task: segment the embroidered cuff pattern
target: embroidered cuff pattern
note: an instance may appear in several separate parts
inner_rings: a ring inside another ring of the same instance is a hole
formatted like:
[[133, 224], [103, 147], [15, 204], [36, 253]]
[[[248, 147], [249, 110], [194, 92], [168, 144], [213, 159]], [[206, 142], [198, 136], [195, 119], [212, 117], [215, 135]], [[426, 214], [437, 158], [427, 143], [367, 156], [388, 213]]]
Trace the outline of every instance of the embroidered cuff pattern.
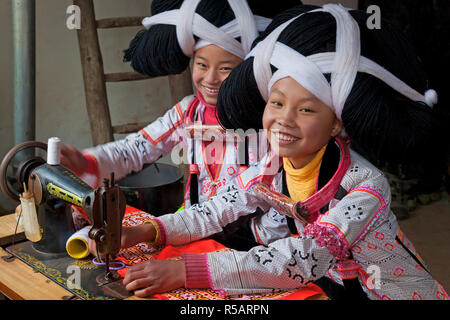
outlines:
[[343, 239], [337, 238], [331, 231], [324, 227], [318, 225], [314, 223], [315, 224], [309, 224], [305, 227], [304, 231], [304, 235], [313, 237], [318, 245], [322, 247], [327, 247], [331, 254], [339, 261], [347, 259], [350, 254], [350, 251], [348, 246]]
[[212, 288], [211, 283], [209, 275], [209, 267], [207, 261], [207, 254], [189, 254], [183, 253], [182, 256], [185, 262], [186, 277], [185, 286], [187, 288]]

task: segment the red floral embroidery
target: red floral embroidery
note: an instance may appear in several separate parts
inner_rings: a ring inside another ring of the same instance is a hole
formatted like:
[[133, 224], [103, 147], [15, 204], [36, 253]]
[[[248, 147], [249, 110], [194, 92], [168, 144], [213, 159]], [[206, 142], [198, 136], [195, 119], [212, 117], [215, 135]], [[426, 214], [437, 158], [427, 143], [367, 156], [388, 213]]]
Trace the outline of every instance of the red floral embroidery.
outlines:
[[412, 299], [415, 300], [422, 300], [422, 298], [419, 293], [415, 292], [414, 292], [412, 296]]
[[339, 274], [342, 280], [343, 279], [352, 279], [357, 278], [361, 269], [361, 266], [352, 259], [350, 260], [346, 260], [338, 263], [336, 270]]
[[356, 245], [352, 247], [352, 252], [353, 252], [358, 254], [362, 252], [362, 248], [360, 246]]
[[395, 269], [393, 273], [393, 275], [395, 275], [397, 277], [401, 276], [404, 272], [405, 271], [401, 268], [399, 267]]
[[392, 252], [394, 250], [394, 246], [390, 243], [387, 243], [383, 246], [386, 248], [387, 248]]
[[438, 283], [438, 285], [440, 289], [436, 293], [436, 297], [439, 299], [444, 300], [448, 300], [450, 299], [449, 296], [443, 287]]
[[322, 247], [327, 247], [331, 254], [339, 260], [343, 260], [347, 259], [350, 254], [348, 245], [346, 244], [344, 240], [338, 238], [327, 229], [316, 224], [308, 224], [305, 228], [304, 233], [305, 235], [314, 237], [317, 244]]
[[437, 291], [436, 294], [436, 298], [440, 300], [449, 300], [448, 294], [447, 296], [445, 293], [444, 293], [440, 291]]
[[380, 232], [376, 232], [374, 236], [375, 238], [379, 240], [383, 240], [385, 236], [384, 234]]
[[227, 171], [228, 175], [233, 176], [236, 174], [236, 169], [232, 166], [231, 166], [227, 168]]

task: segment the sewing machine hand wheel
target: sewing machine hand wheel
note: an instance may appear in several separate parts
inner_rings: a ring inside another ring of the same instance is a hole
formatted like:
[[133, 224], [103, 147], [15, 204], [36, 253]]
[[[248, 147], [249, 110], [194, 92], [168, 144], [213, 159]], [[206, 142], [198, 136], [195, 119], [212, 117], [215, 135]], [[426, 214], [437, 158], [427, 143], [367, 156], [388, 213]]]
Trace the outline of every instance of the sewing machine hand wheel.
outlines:
[[31, 148], [38, 148], [47, 151], [47, 143], [36, 141], [28, 141], [20, 144], [11, 149], [5, 156], [2, 161], [0, 167], [0, 187], [3, 193], [13, 200], [16, 201], [20, 201], [20, 195], [23, 191], [23, 182], [27, 182], [29, 174], [36, 166], [46, 162], [42, 158], [34, 156], [20, 162], [17, 170], [13, 171], [13, 176], [8, 176], [7, 172], [11, 161], [14, 157], [17, 154], [21, 151]]

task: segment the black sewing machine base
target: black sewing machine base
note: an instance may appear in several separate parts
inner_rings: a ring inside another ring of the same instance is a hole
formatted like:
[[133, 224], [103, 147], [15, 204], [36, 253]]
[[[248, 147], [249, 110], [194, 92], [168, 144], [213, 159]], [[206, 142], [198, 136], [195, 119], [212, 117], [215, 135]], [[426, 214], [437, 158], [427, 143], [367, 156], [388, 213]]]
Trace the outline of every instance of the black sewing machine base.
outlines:
[[132, 293], [126, 290], [120, 280], [105, 284], [105, 267], [96, 265], [92, 262], [92, 256], [82, 259], [77, 260], [72, 258], [65, 253], [57, 254], [51, 254], [39, 252], [32, 246], [32, 242], [26, 241], [7, 247], [6, 251], [10, 253], [36, 270], [81, 299], [90, 300], [108, 300], [123, 299], [132, 295]]

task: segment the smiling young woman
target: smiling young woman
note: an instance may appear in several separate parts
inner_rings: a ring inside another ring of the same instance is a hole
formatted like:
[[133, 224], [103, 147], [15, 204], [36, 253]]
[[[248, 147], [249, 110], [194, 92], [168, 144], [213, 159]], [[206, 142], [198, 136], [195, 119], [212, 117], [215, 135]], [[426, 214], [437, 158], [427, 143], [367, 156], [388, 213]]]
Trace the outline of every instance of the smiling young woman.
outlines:
[[195, 52], [192, 74], [192, 78], [195, 86], [202, 95], [205, 102], [212, 105], [216, 105], [220, 86], [229, 74], [242, 60], [242, 59], [223, 49], [216, 45], [209, 45], [200, 49]]
[[296, 169], [300, 169], [310, 162], [328, 141], [342, 130], [342, 121], [338, 119], [333, 111], [326, 105], [292, 78], [286, 77], [276, 82], [271, 88], [270, 95], [265, 108], [263, 116], [263, 128], [269, 131], [268, 138], [271, 146], [277, 153], [281, 157], [288, 158], [292, 164]]

